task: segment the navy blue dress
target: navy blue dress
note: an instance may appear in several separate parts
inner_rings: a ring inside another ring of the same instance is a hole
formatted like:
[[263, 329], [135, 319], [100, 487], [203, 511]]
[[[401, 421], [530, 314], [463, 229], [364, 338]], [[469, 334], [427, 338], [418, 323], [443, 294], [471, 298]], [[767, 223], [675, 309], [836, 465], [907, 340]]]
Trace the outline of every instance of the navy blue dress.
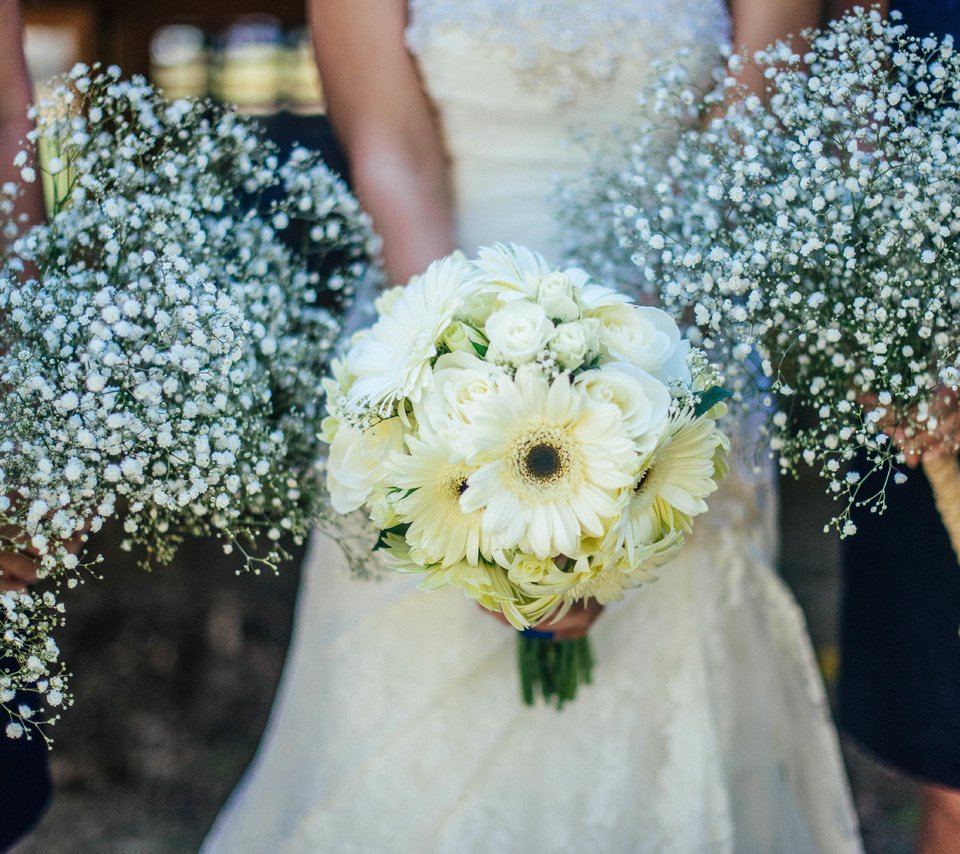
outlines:
[[42, 815], [50, 798], [51, 788], [47, 759], [48, 750], [42, 738], [36, 734], [29, 742], [25, 738], [11, 739], [6, 736], [4, 731], [10, 720], [5, 714], [0, 713], [0, 851], [5, 851], [33, 827]]
[[[841, 663], [838, 691], [838, 719], [841, 728], [880, 759], [925, 781], [960, 789], [960, 567], [934, 505], [930, 488], [921, 470], [910, 472], [907, 483], [890, 488], [887, 511], [881, 516], [862, 512], [855, 518], [859, 533], [844, 541], [844, 590], [840, 625]], [[894, 0], [890, 7], [900, 10], [912, 35], [952, 34], [960, 45], [960, 0]]]

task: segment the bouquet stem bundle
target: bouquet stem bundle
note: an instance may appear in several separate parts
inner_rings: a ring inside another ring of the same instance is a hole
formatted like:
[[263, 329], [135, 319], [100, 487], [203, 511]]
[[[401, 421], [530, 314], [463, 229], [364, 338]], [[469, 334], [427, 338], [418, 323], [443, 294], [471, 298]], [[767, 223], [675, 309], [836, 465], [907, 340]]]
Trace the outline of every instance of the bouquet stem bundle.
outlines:
[[556, 640], [540, 632], [527, 630], [518, 634], [518, 659], [522, 693], [525, 704], [534, 705], [538, 687], [543, 698], [548, 704], [555, 703], [558, 709], [562, 709], [564, 703], [575, 699], [579, 685], [591, 683], [594, 660], [588, 636], [564, 640]]

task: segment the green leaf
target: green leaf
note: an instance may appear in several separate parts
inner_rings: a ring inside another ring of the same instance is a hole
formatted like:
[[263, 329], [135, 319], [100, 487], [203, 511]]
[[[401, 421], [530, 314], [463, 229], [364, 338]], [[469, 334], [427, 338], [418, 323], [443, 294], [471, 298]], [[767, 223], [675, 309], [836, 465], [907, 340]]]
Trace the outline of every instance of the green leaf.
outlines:
[[479, 358], [485, 358], [486, 354], [488, 350], [488, 346], [477, 342], [471, 342]]
[[694, 412], [697, 417], [702, 416], [716, 405], [727, 398], [732, 397], [732, 392], [720, 386], [715, 386], [705, 390], [697, 395], [697, 401]]
[[387, 535], [394, 534], [404, 538], [410, 526], [407, 522], [388, 529], [381, 530], [377, 541], [372, 550], [374, 551], [381, 550], [389, 546], [387, 539]]

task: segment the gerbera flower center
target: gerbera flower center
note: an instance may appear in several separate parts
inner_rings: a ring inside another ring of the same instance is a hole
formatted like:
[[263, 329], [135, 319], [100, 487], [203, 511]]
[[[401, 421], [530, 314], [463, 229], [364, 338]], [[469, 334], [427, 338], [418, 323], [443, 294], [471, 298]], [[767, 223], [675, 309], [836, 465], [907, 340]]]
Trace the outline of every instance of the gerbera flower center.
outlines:
[[576, 459], [567, 437], [561, 428], [540, 427], [517, 437], [510, 454], [510, 467], [516, 479], [527, 488], [537, 491], [559, 485], [570, 480], [577, 470]]
[[562, 473], [562, 463], [559, 451], [556, 447], [544, 444], [539, 444], [530, 448], [527, 452], [525, 463], [528, 474], [536, 479], [548, 481], [553, 479]]
[[645, 485], [648, 481], [653, 470], [653, 466], [651, 465], [644, 470], [639, 477], [633, 489], [634, 495], [640, 495]]
[[645, 509], [652, 506], [657, 497], [664, 476], [670, 468], [665, 469], [654, 460], [639, 475], [632, 491], [632, 506], [636, 509]]
[[466, 465], [456, 465], [447, 470], [441, 487], [444, 494], [454, 501], [458, 501], [460, 497], [467, 489], [467, 480], [472, 472]]

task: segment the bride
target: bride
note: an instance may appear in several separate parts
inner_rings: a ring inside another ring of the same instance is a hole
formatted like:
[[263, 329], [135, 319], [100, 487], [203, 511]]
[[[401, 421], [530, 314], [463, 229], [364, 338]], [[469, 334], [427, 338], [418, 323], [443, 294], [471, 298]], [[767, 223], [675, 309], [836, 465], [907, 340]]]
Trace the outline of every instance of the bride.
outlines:
[[[278, 697], [257, 758], [209, 834], [204, 852], [594, 852], [851, 852], [861, 850], [841, 760], [801, 615], [773, 571], [771, 478], [742, 465], [712, 501], [713, 509], [678, 560], [663, 569], [659, 581], [606, 608], [590, 631], [597, 659], [595, 680], [563, 709], [524, 706], [518, 694], [513, 633], [452, 590], [420, 593], [408, 577], [368, 583], [351, 579], [335, 541], [317, 534], [307, 558], [295, 634]], [[519, 242], [551, 256], [562, 242], [550, 200], [557, 180], [574, 180], [587, 170], [587, 155], [566, 142], [578, 128], [605, 129], [634, 112], [634, 96], [652, 62], [686, 47], [697, 72], [707, 72], [725, 39], [755, 49], [813, 22], [820, 4], [792, 0], [701, 0], [313, 0], [311, 17], [333, 123], [348, 153], [353, 181], [384, 239], [384, 258], [392, 280], [403, 281], [458, 245], [468, 252], [498, 240]], [[600, 609], [582, 610], [559, 630], [575, 635]]]

